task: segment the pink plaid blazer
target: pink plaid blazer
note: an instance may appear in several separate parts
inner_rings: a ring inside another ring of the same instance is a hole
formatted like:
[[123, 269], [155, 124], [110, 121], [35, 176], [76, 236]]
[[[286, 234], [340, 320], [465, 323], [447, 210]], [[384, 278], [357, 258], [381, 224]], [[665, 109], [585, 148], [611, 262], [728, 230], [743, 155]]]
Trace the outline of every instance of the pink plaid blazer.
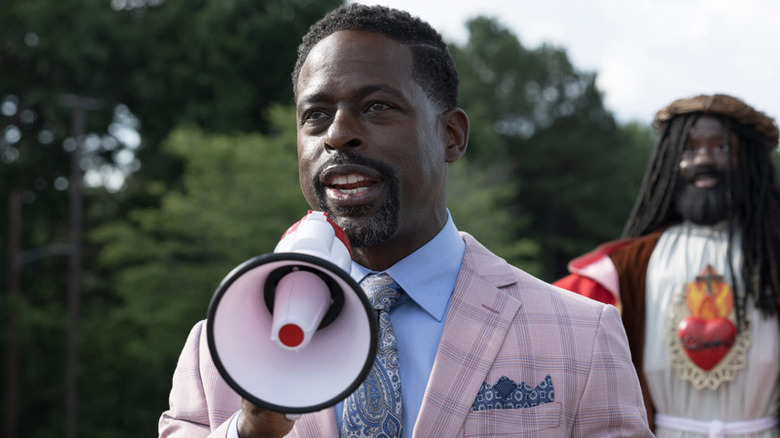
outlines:
[[[513, 267], [489, 251], [468, 234], [462, 233], [466, 246], [464, 261], [458, 277], [442, 337], [413, 434], [416, 438], [482, 437], [501, 436], [526, 437], [653, 437], [648, 427], [640, 387], [631, 360], [626, 337], [617, 309], [547, 284]], [[228, 421], [241, 407], [241, 399], [221, 378], [212, 362], [208, 349], [204, 325], [201, 321], [193, 329], [185, 345], [174, 375], [169, 410], [163, 413], [159, 422], [160, 437], [182, 438], [225, 437]], [[532, 387], [546, 380], [548, 374], [554, 388], [554, 401], [528, 408], [474, 410], [474, 402], [484, 383], [492, 385], [504, 376], [517, 383], [525, 382]], [[338, 438], [339, 434], [333, 408], [300, 417], [288, 438]]]

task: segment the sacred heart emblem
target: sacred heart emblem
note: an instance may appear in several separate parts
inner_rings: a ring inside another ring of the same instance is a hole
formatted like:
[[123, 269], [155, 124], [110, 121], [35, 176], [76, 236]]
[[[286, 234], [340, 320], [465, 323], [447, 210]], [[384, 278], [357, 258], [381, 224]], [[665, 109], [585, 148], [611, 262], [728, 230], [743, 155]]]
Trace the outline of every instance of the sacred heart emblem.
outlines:
[[736, 326], [727, 318], [705, 319], [690, 316], [683, 319], [678, 326], [678, 334], [682, 347], [690, 359], [703, 370], [708, 371], [716, 366], [728, 352], [735, 341], [737, 333]]
[[708, 265], [696, 279], [686, 285], [686, 304], [691, 315], [682, 319], [677, 328], [677, 333], [680, 340], [680, 344], [692, 362], [707, 372], [715, 367], [726, 355], [735, 341], [737, 333], [736, 327], [728, 318], [733, 306], [733, 295], [730, 287], [710, 264]]

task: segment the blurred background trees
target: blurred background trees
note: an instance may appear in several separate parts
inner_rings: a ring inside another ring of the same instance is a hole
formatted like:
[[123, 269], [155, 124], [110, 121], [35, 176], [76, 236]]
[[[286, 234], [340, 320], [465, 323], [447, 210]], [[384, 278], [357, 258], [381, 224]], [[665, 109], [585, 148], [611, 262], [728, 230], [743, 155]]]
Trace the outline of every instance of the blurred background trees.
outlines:
[[[188, 329], [204, 316], [217, 283], [239, 262], [272, 249], [284, 230], [307, 211], [298, 186], [290, 73], [299, 40], [311, 23], [342, 2], [329, 0], [6, 0], [0, 4], [0, 194], [6, 214], [0, 215], [4, 292], [0, 297], [0, 346], [3, 352], [3, 436], [47, 437], [64, 435], [70, 420], [76, 437], [154, 436], [159, 414], [166, 408], [171, 376]], [[547, 46], [528, 49], [498, 21], [477, 16], [468, 23], [470, 37], [465, 44], [450, 46], [461, 74], [461, 105], [469, 114], [473, 129], [466, 158], [450, 167], [450, 209], [457, 225], [515, 264], [551, 282], [565, 273], [566, 261], [604, 241], [618, 237], [633, 202], [653, 140], [649, 127], [617, 124], [595, 86], [596, 72], [578, 71], [562, 48]], [[68, 258], [75, 253], [69, 209], [74, 177], [83, 178], [83, 230], [78, 325], [78, 408], [74, 417], [67, 409], [67, 336], [73, 322], [68, 303]], [[78, 174], [71, 173], [70, 161], [78, 151]], [[84, 118], [83, 129], [73, 117], [80, 113]]]
[[[496, 21], [485, 18], [474, 18], [467, 25], [471, 37], [464, 46], [452, 48], [461, 75], [462, 105], [469, 113], [473, 126], [468, 157], [473, 166], [488, 171], [496, 181], [514, 183], [515, 195], [499, 208], [511, 212], [514, 228], [510, 234], [512, 242], [529, 241], [536, 244], [536, 253], [524, 253], [532, 259], [523, 258], [511, 260], [549, 282], [566, 274], [566, 264], [573, 257], [591, 249], [600, 242], [616, 238], [620, 233], [637, 191], [653, 139], [649, 129], [634, 125], [618, 126], [595, 86], [596, 73], [578, 71], [570, 62], [564, 50], [546, 45], [535, 49], [525, 49], [516, 36]], [[517, 254], [507, 253], [510, 258]]]

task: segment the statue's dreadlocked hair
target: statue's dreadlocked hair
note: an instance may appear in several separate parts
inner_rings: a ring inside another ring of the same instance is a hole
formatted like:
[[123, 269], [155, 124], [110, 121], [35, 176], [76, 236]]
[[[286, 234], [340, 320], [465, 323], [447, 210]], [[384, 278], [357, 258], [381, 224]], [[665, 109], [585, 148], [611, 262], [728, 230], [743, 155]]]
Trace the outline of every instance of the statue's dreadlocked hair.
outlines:
[[637, 237], [656, 230], [666, 225], [682, 220], [674, 208], [675, 189], [679, 175], [679, 164], [688, 133], [698, 116], [695, 112], [674, 117], [661, 128], [656, 146], [653, 151], [638, 196], [623, 232], [623, 237]]
[[741, 178], [746, 200], [738, 213], [742, 230], [743, 241], [742, 245], [743, 261], [742, 273], [747, 293], [753, 297], [757, 306], [766, 314], [772, 314], [778, 311], [778, 297], [780, 297], [780, 188], [777, 181], [777, 173], [772, 160], [767, 153], [766, 141], [755, 130], [735, 124], [735, 130], [740, 139], [739, 156], [739, 169], [736, 177]]
[[[721, 120], [728, 139], [735, 132], [739, 141], [736, 172], [727, 182], [730, 186], [729, 199], [741, 198], [745, 201], [738, 205], [738, 210], [729, 212], [728, 220], [729, 230], [741, 229], [743, 261], [741, 272], [746, 293], [738, 293], [734, 281], [735, 307], [739, 326], [744, 323], [746, 297], [751, 297], [758, 308], [766, 315], [777, 314], [780, 301], [780, 189], [778, 185], [776, 170], [768, 152], [775, 145], [769, 145], [766, 137], [750, 126], [741, 125], [728, 116], [706, 113]], [[638, 197], [624, 229], [623, 237], [638, 237], [683, 220], [674, 205], [679, 175], [679, 165], [684, 147], [692, 126], [704, 112], [694, 112], [677, 115], [660, 125], [658, 140], [642, 183]]]

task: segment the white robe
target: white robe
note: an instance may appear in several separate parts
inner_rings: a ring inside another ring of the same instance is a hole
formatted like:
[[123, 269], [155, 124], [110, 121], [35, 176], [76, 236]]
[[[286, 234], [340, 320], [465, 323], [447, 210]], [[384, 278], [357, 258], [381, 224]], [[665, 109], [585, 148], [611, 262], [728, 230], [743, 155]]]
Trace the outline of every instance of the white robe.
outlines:
[[[711, 265], [730, 285], [732, 278], [727, 255], [728, 233], [724, 225], [705, 227], [684, 223], [670, 228], [661, 236], [650, 258], [646, 278], [646, 322], [643, 369], [656, 413], [704, 421], [719, 420], [723, 422], [741, 421], [776, 416], [778, 411], [778, 377], [780, 373], [780, 334], [777, 317], [764, 318], [748, 299], [747, 315], [751, 323], [752, 345], [747, 349], [745, 367], [735, 373], [732, 381], [720, 383], [716, 389], [704, 388], [697, 390], [691, 382], [680, 379], [677, 372], [670, 364], [671, 356], [668, 338], [670, 323], [668, 316], [674, 309], [673, 303], [684, 291], [684, 285], [694, 279], [707, 265]], [[742, 261], [740, 235], [733, 237], [731, 260], [740, 293], [744, 293], [740, 270]], [[707, 435], [666, 429], [656, 426], [655, 435], [660, 438], [693, 438]], [[759, 438], [780, 437], [775, 429], [763, 432], [744, 435], [725, 435]]]

